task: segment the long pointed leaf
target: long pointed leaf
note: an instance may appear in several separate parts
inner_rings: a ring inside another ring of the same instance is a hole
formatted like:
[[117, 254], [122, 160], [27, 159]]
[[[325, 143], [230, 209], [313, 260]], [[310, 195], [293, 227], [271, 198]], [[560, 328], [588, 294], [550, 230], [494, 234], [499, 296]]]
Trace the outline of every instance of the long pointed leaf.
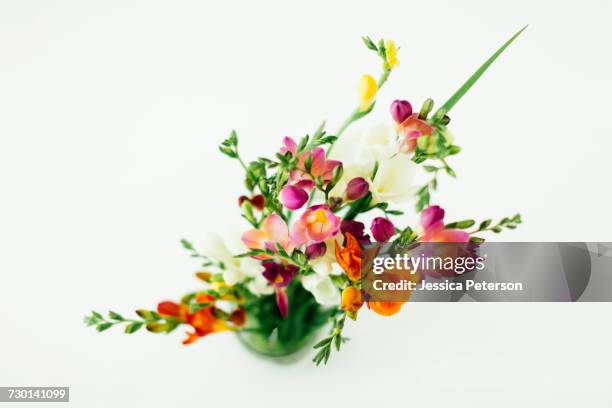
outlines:
[[492, 64], [505, 50], [527, 27], [526, 25], [508, 40], [486, 61], [480, 66], [477, 70], [437, 111], [436, 114], [441, 113], [442, 110], [445, 113], [449, 112], [454, 106], [468, 91], [477, 81], [482, 75]]

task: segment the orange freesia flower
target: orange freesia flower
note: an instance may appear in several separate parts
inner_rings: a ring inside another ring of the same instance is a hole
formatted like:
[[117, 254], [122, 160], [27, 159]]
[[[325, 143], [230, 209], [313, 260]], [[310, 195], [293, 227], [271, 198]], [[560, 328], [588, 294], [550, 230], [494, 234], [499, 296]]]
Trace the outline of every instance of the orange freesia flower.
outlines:
[[[215, 315], [215, 308], [213, 305], [207, 306], [193, 313], [189, 313], [189, 307], [184, 304], [180, 304], [169, 301], [165, 301], [158, 304], [157, 311], [163, 317], [171, 317], [176, 319], [183, 323], [193, 326], [194, 332], [186, 332], [188, 337], [183, 341], [183, 344], [190, 344], [199, 338], [214, 332], [223, 331], [228, 329], [227, 323], [223, 320], [218, 319]], [[201, 304], [204, 303], [210, 303], [214, 301], [214, 297], [206, 294], [197, 294], [196, 301]]]
[[342, 295], [341, 307], [352, 320], [356, 320], [358, 310], [362, 307], [363, 303], [362, 295], [361, 294], [361, 290], [353, 286], [349, 286], [343, 290]]
[[385, 301], [380, 302], [368, 302], [368, 307], [375, 312], [380, 315], [385, 316], [390, 316], [395, 314], [401, 310], [401, 308], [405, 302]]
[[345, 272], [351, 281], [356, 281], [360, 278], [361, 266], [361, 260], [362, 252], [358, 240], [351, 234], [347, 232], [345, 234], [345, 243], [344, 248], [341, 248], [337, 242], [335, 242], [335, 249], [336, 259], [338, 263]]

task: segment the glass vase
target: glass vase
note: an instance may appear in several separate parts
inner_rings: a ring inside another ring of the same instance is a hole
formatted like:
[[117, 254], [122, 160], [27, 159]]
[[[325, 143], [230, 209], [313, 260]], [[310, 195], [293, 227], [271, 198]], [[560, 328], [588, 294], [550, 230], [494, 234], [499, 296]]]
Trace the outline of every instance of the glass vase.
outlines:
[[299, 282], [294, 281], [286, 288], [289, 308], [287, 316], [283, 318], [279, 313], [275, 295], [270, 295], [257, 297], [253, 296], [248, 299], [246, 305], [247, 321], [244, 328], [236, 333], [238, 338], [247, 349], [259, 355], [275, 358], [284, 357], [283, 361], [289, 361], [286, 356], [301, 357], [313, 345], [321, 329], [327, 324], [332, 313], [332, 309], [325, 308], [318, 304], [311, 293], [305, 290]]

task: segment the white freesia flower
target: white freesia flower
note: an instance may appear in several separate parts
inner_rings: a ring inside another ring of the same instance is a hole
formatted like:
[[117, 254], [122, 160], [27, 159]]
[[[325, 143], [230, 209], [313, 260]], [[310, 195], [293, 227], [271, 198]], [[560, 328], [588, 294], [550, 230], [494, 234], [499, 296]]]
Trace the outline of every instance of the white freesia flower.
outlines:
[[375, 178], [369, 186], [373, 196], [373, 203], [384, 202], [388, 202], [400, 203], [408, 200], [415, 195], [415, 189], [412, 183], [414, 176], [416, 165], [407, 154], [399, 153], [389, 159], [381, 162]]
[[260, 262], [254, 259], [248, 257], [238, 258], [234, 256], [249, 250], [242, 242], [240, 238], [240, 234], [238, 232], [225, 237], [215, 234], [209, 235], [202, 245], [202, 253], [214, 260], [222, 262], [225, 268], [223, 271], [223, 279], [229, 285], [233, 285], [248, 278], [253, 278], [247, 285], [248, 289], [253, 293], [257, 295], [268, 294], [273, 293], [273, 289], [262, 275], [264, 269]]
[[[406, 154], [398, 153], [398, 144], [395, 136], [387, 125], [378, 125], [371, 128], [366, 133], [356, 132], [351, 132], [337, 140], [331, 155], [333, 159], [342, 161], [344, 168], [344, 175], [331, 192], [331, 196], [342, 196], [346, 189], [348, 182], [355, 177], [362, 177], [370, 183], [370, 190], [373, 196], [373, 203], [390, 201], [397, 203], [403, 202], [411, 198], [415, 191], [412, 183], [418, 166]], [[376, 162], [380, 164], [373, 182], [370, 178]]]
[[318, 304], [325, 305], [337, 305], [340, 301], [340, 294], [338, 289], [334, 284], [329, 276], [323, 276], [316, 273], [315, 274], [307, 275], [302, 278], [302, 284], [304, 288], [312, 293]]

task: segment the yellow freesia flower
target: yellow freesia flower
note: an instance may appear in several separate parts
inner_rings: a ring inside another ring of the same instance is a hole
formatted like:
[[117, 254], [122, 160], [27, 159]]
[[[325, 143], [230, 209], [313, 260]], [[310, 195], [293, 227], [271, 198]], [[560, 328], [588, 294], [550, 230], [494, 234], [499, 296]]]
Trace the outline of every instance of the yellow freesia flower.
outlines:
[[386, 56], [386, 61], [389, 68], [390, 69], [392, 69], [400, 64], [399, 60], [397, 58], [398, 49], [394, 41], [392, 40], [387, 40], [385, 44]]
[[376, 95], [377, 89], [378, 88], [376, 80], [372, 76], [365, 74], [360, 79], [358, 84], [359, 106], [359, 110], [363, 111], [367, 110], [372, 104]]

